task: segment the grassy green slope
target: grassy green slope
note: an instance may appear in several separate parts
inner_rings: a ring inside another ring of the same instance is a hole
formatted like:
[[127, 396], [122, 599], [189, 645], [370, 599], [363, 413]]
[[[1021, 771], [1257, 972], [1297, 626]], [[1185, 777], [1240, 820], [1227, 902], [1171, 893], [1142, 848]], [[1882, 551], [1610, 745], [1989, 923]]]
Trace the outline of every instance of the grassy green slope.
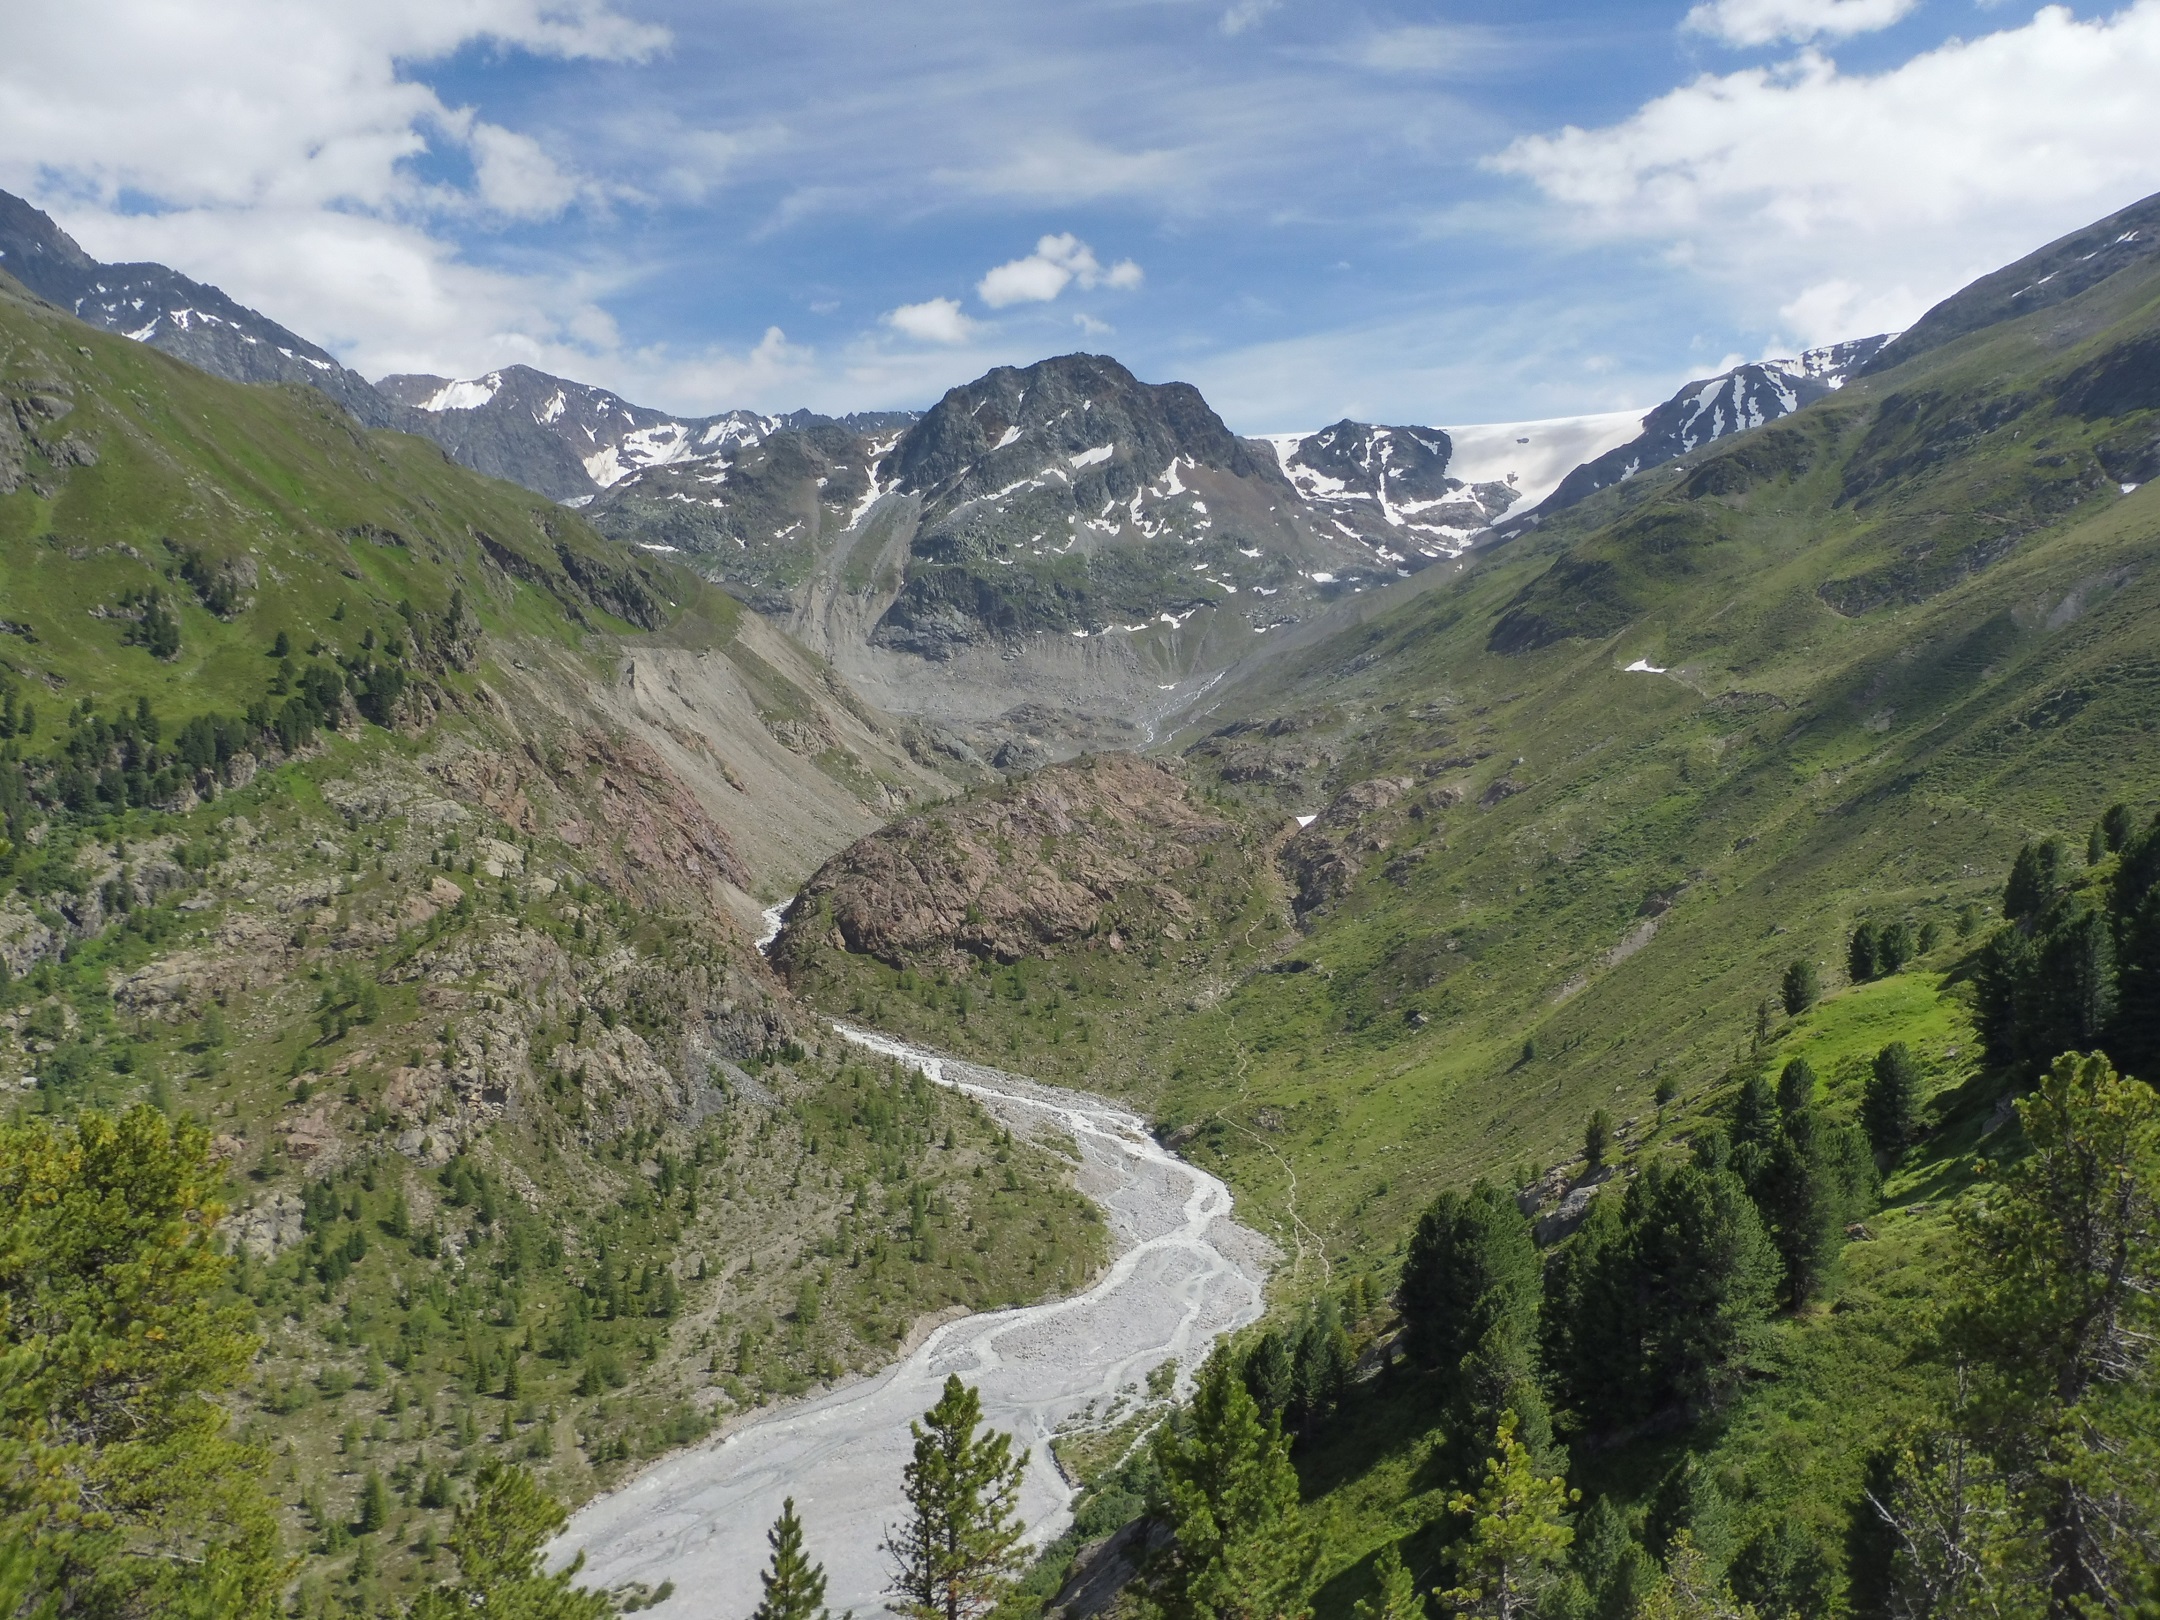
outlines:
[[[1834, 1114], [1856, 1109], [1867, 1060], [1893, 1038], [1911, 1043], [1926, 1073], [1930, 1138], [1889, 1174], [1886, 1207], [1847, 1250], [1835, 1306], [1779, 1320], [1744, 1398], [1712, 1421], [1578, 1454], [1574, 1483], [1617, 1497], [1642, 1531], [1666, 1468], [1691, 1454], [1711, 1467], [1734, 1505], [1734, 1548], [1791, 1520], [1829, 1551], [1831, 1608], [1865, 1460], [1936, 1376], [1911, 1359], [1950, 1289], [1948, 1209], [1971, 1183], [1975, 1151], [2015, 1149], [2007, 1076], [1980, 1068], [1965, 964], [2021, 842], [2051, 830], [2082, 836], [2106, 805], [2128, 801], [2141, 825], [2160, 801], [2160, 489], [2123, 490], [2160, 442], [2160, 277], [2128, 272], [2039, 318], [1983, 329], [1777, 424], [1610, 491], [1391, 612], [1250, 675], [1181, 743], [1197, 796], [1245, 827], [1244, 864], [1188, 889], [1202, 922], [1123, 953], [1086, 938], [966, 982], [1028, 991], [974, 997], [962, 1021], [947, 986], [905, 995], [915, 963], [851, 957], [827, 942], [796, 970], [935, 1037], [1004, 1057], [1043, 1027], [1044, 986], [1091, 1041], [1035, 1046], [1026, 1062], [1141, 1099], [1284, 1243], [1286, 1304], [1364, 1274], [1385, 1290], [1415, 1216], [1440, 1189], [1577, 1168], [1585, 1117], [1609, 1108], [1631, 1166], [1676, 1152], [1745, 1077], [1806, 1054]], [[1300, 1472], [1330, 1546], [1319, 1612], [1339, 1616], [1369, 1590], [1368, 1553], [1399, 1537], [1420, 1577], [1446, 1577], [1444, 1492], [1476, 1459], [1437, 1455], [1433, 1390], [1408, 1376], [1364, 1384], [1336, 1426], [1301, 1449]], [[1933, 951], [1888, 981], [1848, 985], [1844, 944], [1861, 918], [1935, 925]], [[1797, 1020], [1774, 1004], [1781, 971], [1796, 959], [1818, 966], [1827, 999]], [[1016, 848], [998, 871], [1009, 886], [1034, 855]]]
[[[924, 1314], [1035, 1298], [1078, 1283], [1100, 1258], [1102, 1227], [1055, 1153], [1007, 1137], [973, 1106], [816, 1040], [729, 916], [714, 879], [745, 881], [727, 838], [650, 745], [598, 721], [627, 649], [740, 653], [748, 703], [777, 710], [802, 697], [783, 672], [735, 647], [739, 609], [722, 593], [606, 540], [537, 496], [463, 472], [422, 440], [362, 432], [308, 391], [234, 387], [10, 293], [0, 289], [0, 683], [10, 694], [1, 753], [17, 844], [0, 851], [0, 1107], [63, 1113], [142, 1101], [205, 1121], [230, 1169], [238, 1288], [257, 1306], [265, 1353], [234, 1417], [265, 1452], [299, 1566], [300, 1613], [368, 1612], [444, 1568], [437, 1544], [468, 1476], [493, 1456], [519, 1457], [576, 1500], [733, 1413], [887, 1359]], [[61, 750], [148, 701], [164, 747], [196, 716], [225, 716], [241, 751], [221, 766], [110, 771], [73, 803], [49, 762]], [[307, 677], [366, 655], [406, 676], [385, 726], [345, 704], [288, 748], [261, 719]], [[389, 1483], [390, 1523], [364, 1534], [353, 1526], [370, 1475]], [[150, 591], [178, 626], [178, 648], [144, 645]]]

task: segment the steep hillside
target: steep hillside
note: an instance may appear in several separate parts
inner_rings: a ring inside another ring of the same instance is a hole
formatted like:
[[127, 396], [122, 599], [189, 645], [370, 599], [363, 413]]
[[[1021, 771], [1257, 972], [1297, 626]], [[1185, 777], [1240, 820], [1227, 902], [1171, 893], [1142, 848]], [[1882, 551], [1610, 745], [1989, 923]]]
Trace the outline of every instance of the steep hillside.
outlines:
[[[1223, 824], [1206, 877], [1111, 941], [1080, 929], [1018, 935], [952, 922], [919, 938], [850, 939], [825, 913], [876, 865], [880, 916], [929, 915], [939, 880], [850, 851], [811, 882], [820, 907], [790, 917], [781, 960], [814, 996], [844, 989], [927, 1035], [986, 1055], [1055, 1027], [1038, 1064], [1144, 1101], [1176, 1142], [1226, 1174], [1290, 1253], [1282, 1328], [1304, 1368], [1375, 1345], [1369, 1301], [1396, 1293], [1414, 1222], [1438, 1193], [1498, 1182], [1544, 1242], [1544, 1324], [1509, 1400], [1551, 1412], [1573, 1480], [1608, 1507], [1572, 1578], [1608, 1583], [1630, 1558], [1674, 1559], [1689, 1529], [1710, 1573], [1771, 1613], [1883, 1613], [1892, 1563], [1862, 1489], [1897, 1467], [1885, 1438], [1960, 1421], [1933, 1324], [1964, 1281], [1951, 1260], [1977, 1159], [2023, 1152], [2010, 1105], [2036, 1060], [2001, 1032], [2028, 1014], [2040, 952], [2067, 975], [2071, 937], [2094, 940], [2095, 895], [2139, 895], [2114, 854], [2160, 810], [2160, 506], [2149, 479], [2160, 440], [2160, 272], [2138, 259], [2041, 312], [1981, 325], [1768, 425], [1596, 494], [1392, 611], [1251, 671], [1175, 738], [1190, 799]], [[1446, 1584], [1459, 1540], [1446, 1491], [1476, 1483], [1496, 1396], [1412, 1336], [1395, 1373], [1291, 1405], [1308, 1508], [1325, 1530], [1320, 1612], [1374, 1597], [1372, 1552], [1397, 1546], [1422, 1583]], [[1689, 1391], [1661, 1379], [1651, 1342], [1605, 1347], [1583, 1278], [1650, 1243], [1662, 1197], [1736, 1198], [1761, 1250], [1749, 1333]], [[2044, 1039], [2115, 1040], [2113, 1017], [2150, 987], [2093, 943], [2082, 1020], [2056, 1018]], [[1886, 1045], [1906, 1045], [1914, 1114], [1873, 1165], [1859, 1132]], [[1848, 1155], [1803, 1220], [1754, 1151]], [[1060, 857], [1012, 838], [962, 864], [989, 895], [1017, 890]], [[2004, 883], [2022, 846], [2053, 833], [2063, 852], [2022, 858], [2027, 897]], [[1657, 1573], [1588, 1591], [1628, 1612]], [[1086, 823], [1085, 774], [1046, 775]], [[934, 818], [953, 829], [1005, 815], [988, 801]], [[1767, 1103], [1794, 1057], [1817, 1077]], [[1131, 1474], [1103, 1476], [1108, 1494], [1146, 1489]]]
[[751, 944], [758, 904], [882, 816], [946, 789], [897, 728], [723, 594], [526, 491], [469, 475], [421, 439], [363, 430], [314, 390], [238, 387], [86, 325], [0, 282], [0, 1063], [17, 1111], [62, 1114], [144, 1100], [213, 1131], [265, 1349], [234, 1420], [262, 1454], [301, 1568], [300, 1612], [369, 1607], [430, 1573], [464, 1479], [491, 1458], [521, 1457], [573, 1500], [739, 1411], [888, 1358], [923, 1316], [1069, 1288], [1097, 1262], [1102, 1231], [1061, 1160], [1007, 1137], [971, 1106], [822, 1043]]
[[390, 420], [390, 406], [365, 379], [341, 365], [330, 353], [220, 291], [159, 263], [105, 265], [91, 258], [44, 213], [11, 194], [0, 191], [0, 271], [91, 325], [118, 333], [228, 380], [252, 383], [288, 383], [317, 388], [364, 424], [381, 427]]

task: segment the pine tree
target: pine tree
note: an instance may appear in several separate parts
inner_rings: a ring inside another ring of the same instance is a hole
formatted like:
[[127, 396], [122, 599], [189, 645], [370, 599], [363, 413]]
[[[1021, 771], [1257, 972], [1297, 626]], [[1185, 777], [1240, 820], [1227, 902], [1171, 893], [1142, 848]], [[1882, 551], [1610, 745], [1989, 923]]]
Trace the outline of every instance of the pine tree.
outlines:
[[804, 1550], [802, 1528], [792, 1497], [785, 1499], [781, 1513], [767, 1534], [772, 1559], [760, 1576], [764, 1595], [750, 1620], [830, 1620], [824, 1602], [827, 1582], [823, 1566], [810, 1560]]
[[1613, 1120], [1608, 1110], [1600, 1108], [1593, 1111], [1585, 1126], [1583, 1150], [1588, 1172], [1594, 1173], [1604, 1168], [1613, 1142]]
[[1875, 956], [1877, 977], [1888, 977], [1898, 972], [1915, 955], [1915, 939], [1910, 923], [1902, 918], [1880, 927], [1877, 934]]
[[1459, 1493], [1450, 1502], [1451, 1512], [1470, 1516], [1470, 1533], [1456, 1555], [1464, 1584], [1439, 1594], [1459, 1614], [1510, 1620], [1532, 1613], [1574, 1537], [1566, 1518], [1568, 1507], [1581, 1498], [1558, 1476], [1540, 1477], [1530, 1451], [1516, 1440], [1517, 1416], [1511, 1411], [1503, 1413], [1496, 1428], [1493, 1454], [1486, 1461], [1484, 1483], [1475, 1494]]
[[1374, 1564], [1375, 1591], [1371, 1597], [1358, 1599], [1353, 1609], [1354, 1620], [1425, 1620], [1426, 1610], [1424, 1599], [1395, 1545], [1391, 1543], [1382, 1549]]
[[1810, 1107], [1789, 1117], [1778, 1143], [1764, 1163], [1752, 1189], [1766, 1217], [1785, 1268], [1785, 1297], [1796, 1309], [1821, 1296], [1830, 1286], [1843, 1248], [1845, 1226], [1872, 1208], [1879, 1191], [1879, 1181], [1865, 1143], [1850, 1126], [1834, 1124]]
[[1513, 1407], [1521, 1419], [1525, 1441], [1540, 1452], [1549, 1441], [1550, 1421], [1539, 1388], [1538, 1337], [1542, 1298], [1540, 1262], [1527, 1220], [1507, 1191], [1480, 1182], [1469, 1194], [1443, 1194], [1422, 1217], [1406, 1260], [1399, 1295], [1413, 1358], [1445, 1376], [1450, 1430], [1473, 1444], [1491, 1430], [1503, 1408]]
[[1976, 1283], [1954, 1322], [1954, 1336], [1992, 1375], [1977, 1408], [2011, 1453], [2032, 1459], [2023, 1494], [2044, 1545], [2051, 1613], [2129, 1613], [2160, 1602], [2160, 1394], [2153, 1375], [2160, 1363], [2160, 1095], [2138, 1080], [2119, 1077], [2104, 1056], [2064, 1054], [2018, 1108], [2031, 1151], [1999, 1175], [1994, 1190], [1961, 1214]]
[[1876, 926], [1872, 921], [1864, 920], [1853, 929], [1848, 948], [1848, 976], [1853, 984], [1863, 984], [1874, 980], [1879, 973], [1878, 935]]
[[618, 1611], [606, 1593], [573, 1585], [585, 1562], [582, 1551], [562, 1570], [546, 1573], [543, 1548], [567, 1524], [567, 1513], [523, 1468], [492, 1462], [479, 1473], [472, 1501], [459, 1511], [446, 1543], [459, 1564], [460, 1580], [424, 1593], [409, 1611], [409, 1620], [608, 1620]]
[[2061, 839], [2052, 837], [2024, 845], [2015, 860], [2005, 889], [2004, 916], [2014, 922], [2029, 922], [2037, 918], [2052, 899], [2063, 879], [2066, 853]]
[[1283, 1435], [1262, 1416], [1225, 1358], [1217, 1356], [1203, 1370], [1191, 1406], [1178, 1422], [1162, 1425], [1151, 1444], [1155, 1472], [1147, 1510], [1170, 1531], [1170, 1543], [1146, 1561], [1141, 1583], [1149, 1613], [1167, 1620], [1300, 1620], [1315, 1556], [1300, 1519], [1298, 1482]]
[[1820, 984], [1818, 972], [1812, 963], [1796, 960], [1788, 965], [1782, 977], [1780, 989], [1781, 1001], [1788, 1016], [1796, 1018], [1813, 1006], [1820, 998]]
[[1582, 1585], [1588, 1613], [1597, 1620], [1628, 1620], [1660, 1575], [1656, 1564], [1632, 1533], [1625, 1515], [1615, 1506], [1610, 1496], [1599, 1496], [1581, 1516], [1571, 1554], [1574, 1570]]
[[1291, 1355], [1280, 1333], [1269, 1329], [1246, 1358], [1243, 1375], [1246, 1386], [1266, 1422], [1279, 1421], [1289, 1404], [1293, 1391], [1294, 1370]]
[[1906, 1043], [1899, 1041], [1886, 1046], [1875, 1056], [1863, 1098], [1862, 1117], [1873, 1148], [1887, 1160], [1896, 1160], [1919, 1135], [1922, 1075], [1917, 1061]]
[[1294, 1426], [1302, 1431], [1314, 1429], [1332, 1416], [1346, 1391], [1352, 1370], [1353, 1358], [1350, 1343], [1333, 1300], [1322, 1298], [1310, 1311], [1300, 1332], [1294, 1357], [1289, 1416]]
[[976, 1435], [982, 1414], [978, 1392], [950, 1375], [938, 1402], [912, 1430], [915, 1450], [903, 1476], [910, 1517], [888, 1533], [885, 1549], [896, 1563], [893, 1590], [902, 1600], [902, 1611], [921, 1620], [973, 1620], [997, 1607], [1024, 1562], [1023, 1526], [1015, 1511], [1027, 1457], [1012, 1455], [1012, 1436], [991, 1431]]
[[1780, 1113], [1787, 1118], [1800, 1114], [1814, 1104], [1818, 1083], [1816, 1074], [1804, 1058], [1794, 1058], [1786, 1064], [1780, 1076], [1777, 1095]]

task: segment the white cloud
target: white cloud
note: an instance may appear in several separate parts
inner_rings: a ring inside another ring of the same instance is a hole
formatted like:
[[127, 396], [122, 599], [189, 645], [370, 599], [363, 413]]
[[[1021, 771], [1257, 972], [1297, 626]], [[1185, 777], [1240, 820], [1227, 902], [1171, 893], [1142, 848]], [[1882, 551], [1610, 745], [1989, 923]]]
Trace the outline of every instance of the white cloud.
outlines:
[[2081, 22], [2066, 7], [2047, 7], [2024, 26], [1945, 45], [1877, 75], [1848, 74], [1812, 51], [1785, 65], [1703, 77], [1649, 103], [1619, 125], [1519, 139], [1492, 163], [1532, 181], [1565, 210], [1567, 227], [1589, 238], [1661, 240], [1673, 260], [1728, 283], [1760, 318], [1778, 310], [1808, 342], [1904, 324], [1960, 284], [2160, 186], [2160, 0], [2139, 0], [2108, 18]]
[[1820, 37], [1841, 38], [1889, 28], [1916, 9], [1921, 0], [1706, 0], [1689, 11], [1684, 26], [1736, 46], [1758, 46], [1779, 41], [1803, 42]]
[[1246, 31], [1280, 7], [1282, 0], [1235, 0], [1222, 13], [1219, 22], [1220, 32], [1233, 37]]
[[558, 213], [572, 201], [579, 190], [577, 182], [562, 171], [533, 138], [489, 123], [475, 122], [469, 138], [479, 199], [486, 208], [509, 217], [524, 219], [548, 218]]
[[1145, 277], [1139, 266], [1128, 258], [1105, 270], [1088, 245], [1069, 232], [1041, 236], [1033, 254], [998, 266], [986, 273], [977, 286], [978, 296], [991, 308], [1001, 308], [1019, 302], [1052, 302], [1072, 283], [1090, 291], [1099, 285], [1126, 291], [1140, 286]]
[[592, 300], [598, 288], [574, 269], [525, 276], [485, 270], [464, 261], [447, 233], [472, 219], [545, 220], [599, 190], [527, 135], [443, 101], [417, 70], [474, 46], [560, 58], [641, 61], [669, 42], [666, 32], [629, 19], [604, 0], [370, 0], [364, 5], [291, 5], [282, 0], [231, 0], [184, 5], [165, 0], [78, 0], [67, 7], [13, 7], [0, 60], [0, 184], [44, 206], [94, 254], [107, 259], [158, 258], [212, 283], [337, 351], [366, 373], [545, 360], [616, 340], [612, 323]]
[[963, 314], [959, 302], [953, 298], [940, 297], [915, 304], [901, 306], [884, 315], [883, 320], [895, 330], [918, 341], [948, 345], [964, 344], [975, 335], [977, 324]]

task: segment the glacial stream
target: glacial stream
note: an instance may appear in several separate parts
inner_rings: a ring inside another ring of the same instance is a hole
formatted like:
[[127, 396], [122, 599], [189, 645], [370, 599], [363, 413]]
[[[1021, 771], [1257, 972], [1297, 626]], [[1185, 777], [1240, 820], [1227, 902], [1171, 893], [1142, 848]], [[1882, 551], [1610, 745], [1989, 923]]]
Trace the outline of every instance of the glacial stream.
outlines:
[[724, 1437], [669, 1457], [577, 1512], [555, 1551], [587, 1550], [587, 1584], [674, 1583], [676, 1595], [662, 1612], [696, 1620], [742, 1620], [759, 1600], [766, 1530], [790, 1494], [803, 1518], [809, 1551], [827, 1567], [831, 1611], [874, 1615], [885, 1602], [889, 1576], [881, 1543], [902, 1512], [901, 1473], [911, 1448], [909, 1423], [927, 1409], [950, 1373], [980, 1388], [986, 1419], [1030, 1452], [1021, 1509], [1034, 1541], [1046, 1541], [1065, 1527], [1072, 1495], [1048, 1450], [1053, 1434], [1142, 1391], [1149, 1372], [1174, 1359], [1181, 1388], [1217, 1338], [1259, 1317], [1272, 1246], [1231, 1218], [1231, 1196], [1221, 1181], [1161, 1148], [1136, 1115], [1105, 1101], [937, 1055], [872, 1032], [835, 1024], [838, 1035], [970, 1095], [1018, 1134], [1061, 1133], [1079, 1152], [1078, 1186], [1104, 1210], [1116, 1258], [1091, 1288], [1064, 1300], [959, 1318], [936, 1329], [897, 1366], [746, 1422]]

